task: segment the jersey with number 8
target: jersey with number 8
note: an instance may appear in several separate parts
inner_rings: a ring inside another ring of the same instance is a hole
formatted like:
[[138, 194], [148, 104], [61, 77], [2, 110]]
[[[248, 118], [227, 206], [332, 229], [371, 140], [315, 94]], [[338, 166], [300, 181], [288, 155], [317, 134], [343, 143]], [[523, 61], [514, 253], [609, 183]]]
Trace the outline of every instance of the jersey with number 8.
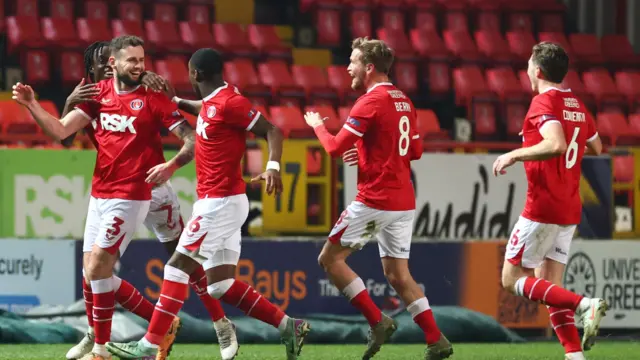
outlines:
[[421, 143], [416, 127], [416, 112], [410, 99], [400, 90], [390, 83], [380, 83], [369, 89], [367, 93], [360, 97], [352, 109], [344, 127], [361, 138], [355, 143], [358, 150], [358, 193], [356, 200], [376, 210], [401, 211], [415, 209], [415, 197], [411, 177], [410, 161], [415, 158], [413, 150], [422, 152]]
[[555, 123], [562, 125], [567, 145], [566, 151], [562, 156], [540, 161], [526, 161], [524, 165], [528, 181], [527, 198], [522, 216], [530, 220], [542, 223], [562, 225], [572, 225], [580, 223], [582, 206], [580, 198], [579, 187], [581, 172], [581, 163], [587, 142], [595, 140], [597, 136], [594, 120], [582, 102], [569, 90], [562, 90], [555, 88], [551, 88], [546, 91], [534, 97], [523, 125], [523, 147], [529, 147], [537, 144], [543, 140], [541, 133], [542, 129], [548, 124]]

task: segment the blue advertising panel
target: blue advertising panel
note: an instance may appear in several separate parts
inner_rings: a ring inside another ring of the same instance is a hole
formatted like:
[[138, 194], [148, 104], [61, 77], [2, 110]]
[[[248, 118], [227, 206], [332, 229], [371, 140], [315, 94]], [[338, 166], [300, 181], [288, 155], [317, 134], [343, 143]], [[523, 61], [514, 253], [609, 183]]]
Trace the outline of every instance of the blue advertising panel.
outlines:
[[580, 191], [583, 204], [582, 218], [581, 222], [578, 226], [578, 232], [581, 238], [598, 239], [611, 239], [613, 232], [613, 195], [612, 162], [610, 157], [606, 156], [592, 157], [587, 155], [582, 162], [582, 177], [580, 187]]

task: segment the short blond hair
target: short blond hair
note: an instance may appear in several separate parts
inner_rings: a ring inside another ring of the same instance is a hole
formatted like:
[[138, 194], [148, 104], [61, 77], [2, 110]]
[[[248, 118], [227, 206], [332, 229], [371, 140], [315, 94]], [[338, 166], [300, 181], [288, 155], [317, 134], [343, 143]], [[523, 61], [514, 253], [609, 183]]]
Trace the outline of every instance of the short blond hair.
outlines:
[[390, 47], [382, 40], [370, 39], [367, 37], [361, 37], [353, 40], [352, 45], [353, 50], [357, 49], [361, 51], [362, 55], [362, 62], [365, 64], [373, 64], [376, 70], [381, 73], [388, 74], [394, 61], [394, 56]]

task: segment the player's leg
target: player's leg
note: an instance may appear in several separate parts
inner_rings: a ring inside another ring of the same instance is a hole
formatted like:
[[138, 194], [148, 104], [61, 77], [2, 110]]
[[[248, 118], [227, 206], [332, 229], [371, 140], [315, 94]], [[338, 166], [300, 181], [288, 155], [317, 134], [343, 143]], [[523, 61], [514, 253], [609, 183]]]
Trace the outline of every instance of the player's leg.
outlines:
[[378, 244], [385, 277], [407, 306], [407, 310], [411, 315], [414, 321], [424, 332], [427, 345], [425, 356], [427, 360], [435, 360], [448, 358], [453, 352], [452, 346], [442, 333], [437, 325], [427, 298], [412, 276], [408, 265], [413, 227], [414, 211], [407, 211], [399, 214], [395, 212], [388, 212], [388, 216], [396, 218], [386, 226], [381, 229], [378, 235]]
[[95, 337], [95, 344], [92, 350], [93, 359], [110, 359], [111, 357], [104, 345], [110, 340], [112, 318], [115, 306], [115, 297], [113, 275], [113, 268], [119, 255], [123, 254], [132, 238], [137, 225], [142, 221], [148, 210], [149, 201], [136, 201], [116, 199], [97, 199], [98, 206], [101, 216], [100, 227], [92, 249], [87, 269], [87, 273], [90, 280], [93, 294], [93, 317]]
[[350, 303], [360, 311], [366, 318], [371, 328], [369, 335], [368, 345], [363, 358], [367, 359], [373, 356], [388, 339], [398, 327], [393, 320], [385, 315], [381, 311], [375, 304], [369, 294], [362, 279], [346, 264], [346, 259], [355, 251], [363, 247], [369, 239], [374, 237], [380, 227], [376, 223], [381, 212], [367, 207], [359, 202], [352, 202], [342, 214], [332, 230], [318, 258], [319, 265], [323, 268], [331, 282], [349, 299]]

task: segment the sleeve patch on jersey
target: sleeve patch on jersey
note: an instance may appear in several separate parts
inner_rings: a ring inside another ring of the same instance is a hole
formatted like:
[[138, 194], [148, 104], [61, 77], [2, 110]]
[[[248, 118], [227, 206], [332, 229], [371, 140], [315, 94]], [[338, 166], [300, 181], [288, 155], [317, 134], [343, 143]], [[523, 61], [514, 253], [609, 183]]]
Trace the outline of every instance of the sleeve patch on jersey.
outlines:
[[554, 119], [552, 120], [548, 120], [544, 122], [541, 122], [539, 129], [540, 134], [542, 135], [543, 132], [545, 127], [549, 124], [556, 123], [560, 125], [561, 125], [560, 121]]
[[349, 117], [346, 122], [346, 124], [352, 125], [356, 127], [360, 127], [361, 125], [359, 121], [358, 120], [351, 117]]
[[342, 126], [350, 132], [360, 137], [364, 136], [362, 135], [364, 134], [354, 129], [350, 126], [347, 124], [345, 124]]
[[420, 135], [418, 134], [416, 135], [415, 135], [411, 138], [414, 139], [419, 139], [420, 137]]
[[246, 131], [250, 131], [257, 122], [260, 117], [261, 113], [259, 111], [252, 109], [253, 110], [249, 111], [248, 117], [252, 119], [249, 125], [247, 126]]

